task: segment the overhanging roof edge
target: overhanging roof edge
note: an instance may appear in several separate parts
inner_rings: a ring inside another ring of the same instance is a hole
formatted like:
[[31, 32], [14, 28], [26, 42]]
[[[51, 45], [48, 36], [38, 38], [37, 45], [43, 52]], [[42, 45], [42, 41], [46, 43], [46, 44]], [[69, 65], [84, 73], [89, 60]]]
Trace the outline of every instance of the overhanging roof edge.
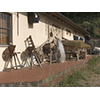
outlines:
[[82, 30], [86, 33], [90, 35], [92, 33], [90, 33], [82, 28], [83, 27], [78, 26], [75, 22], [72, 21], [68, 18], [59, 12], [55, 12], [58, 14], [73, 24]]

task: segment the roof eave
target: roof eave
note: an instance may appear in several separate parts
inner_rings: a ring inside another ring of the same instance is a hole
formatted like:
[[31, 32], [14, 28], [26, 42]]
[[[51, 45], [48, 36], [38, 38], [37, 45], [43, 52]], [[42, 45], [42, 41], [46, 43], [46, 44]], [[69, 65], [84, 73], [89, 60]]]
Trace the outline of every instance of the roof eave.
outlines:
[[90, 38], [90, 36], [88, 36], [92, 33], [90, 33], [82, 28], [82, 27], [79, 26], [75, 23], [62, 14], [59, 12], [54, 12], [64, 18], [69, 24], [70, 22], [72, 26], [82, 31], [82, 33], [84, 33], [88, 38], [89, 40]]
[[90, 33], [89, 32], [84, 30], [83, 28], [79, 26], [75, 23], [62, 14], [59, 12], [55, 12], [57, 13], [63, 17], [67, 20], [74, 24], [74, 25], [78, 27], [84, 31], [88, 34], [90, 35]]

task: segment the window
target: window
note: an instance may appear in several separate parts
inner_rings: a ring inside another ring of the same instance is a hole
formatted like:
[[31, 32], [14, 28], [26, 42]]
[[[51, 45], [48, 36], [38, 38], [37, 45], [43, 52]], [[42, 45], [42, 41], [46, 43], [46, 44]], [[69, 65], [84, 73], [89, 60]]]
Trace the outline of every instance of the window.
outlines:
[[6, 45], [10, 43], [11, 41], [12, 43], [12, 39], [11, 28], [11, 14], [0, 12], [0, 45]]
[[78, 37], [76, 36], [74, 36], [74, 40], [78, 40]]
[[79, 37], [81, 38], [79, 39], [83, 41], [83, 38]]

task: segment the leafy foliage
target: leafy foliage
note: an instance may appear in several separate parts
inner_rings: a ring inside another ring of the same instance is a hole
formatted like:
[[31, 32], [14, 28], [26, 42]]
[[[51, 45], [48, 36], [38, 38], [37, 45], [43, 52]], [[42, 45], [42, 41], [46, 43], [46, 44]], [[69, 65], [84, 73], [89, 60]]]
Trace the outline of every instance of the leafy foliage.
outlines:
[[100, 38], [100, 12], [60, 12], [67, 17], [80, 26], [87, 31], [91, 33], [91, 37], [94, 38]]

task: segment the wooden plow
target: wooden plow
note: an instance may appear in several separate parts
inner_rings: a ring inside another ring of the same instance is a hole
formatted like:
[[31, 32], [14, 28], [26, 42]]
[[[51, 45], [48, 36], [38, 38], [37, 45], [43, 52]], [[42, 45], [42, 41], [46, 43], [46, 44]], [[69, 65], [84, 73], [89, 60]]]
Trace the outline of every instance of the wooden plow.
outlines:
[[[59, 50], [57, 50], [57, 45], [54, 43], [48, 43], [44, 45], [43, 48], [43, 52], [45, 56], [46, 61], [50, 62], [51, 65], [53, 62], [58, 62], [58, 60], [60, 56]], [[59, 56], [58, 54], [59, 52]], [[58, 56], [57, 57], [57, 55], [58, 55]]]
[[50, 64], [55, 63], [62, 62], [60, 61], [62, 58], [61, 50], [59, 48], [59, 44], [61, 44], [57, 42], [60, 41], [58, 38], [54, 37], [55, 38], [50, 38], [50, 40], [53, 40], [51, 42], [47, 43], [43, 46], [43, 51], [45, 58], [47, 62], [50, 62]]

